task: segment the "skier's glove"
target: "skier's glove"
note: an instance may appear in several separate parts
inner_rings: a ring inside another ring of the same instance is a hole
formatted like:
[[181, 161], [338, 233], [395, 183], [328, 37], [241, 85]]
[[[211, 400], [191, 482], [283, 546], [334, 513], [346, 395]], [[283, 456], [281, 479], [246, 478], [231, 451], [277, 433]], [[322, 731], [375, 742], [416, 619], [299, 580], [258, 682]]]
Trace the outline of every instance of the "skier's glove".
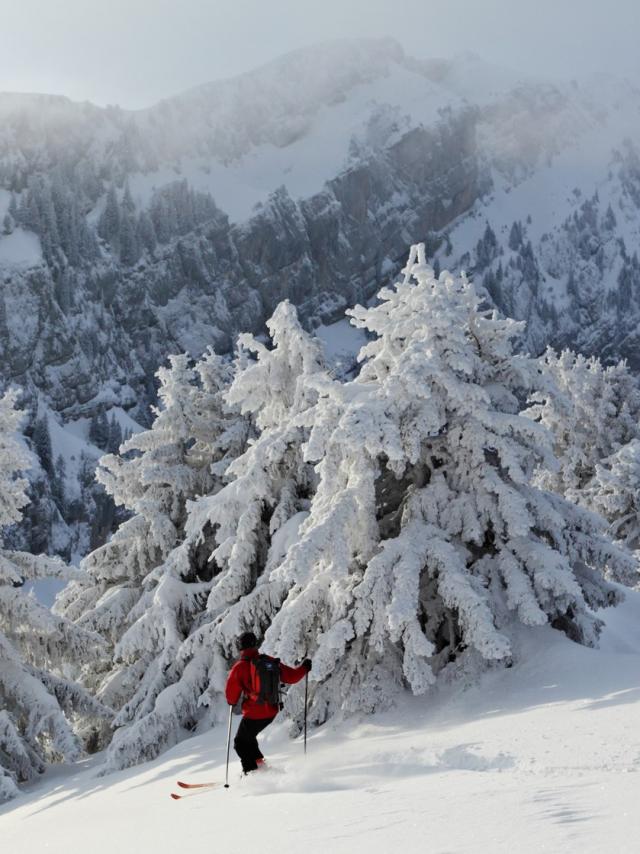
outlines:
[[306, 670], [308, 673], [312, 668], [312, 663], [311, 659], [308, 658], [303, 660], [302, 665]]

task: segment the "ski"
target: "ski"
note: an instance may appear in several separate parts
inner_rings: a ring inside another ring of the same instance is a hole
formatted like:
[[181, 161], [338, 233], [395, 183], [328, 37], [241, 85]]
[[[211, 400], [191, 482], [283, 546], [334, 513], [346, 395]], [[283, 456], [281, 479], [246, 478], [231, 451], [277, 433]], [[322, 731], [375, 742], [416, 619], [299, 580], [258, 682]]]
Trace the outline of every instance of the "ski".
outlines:
[[211, 784], [209, 785], [200, 787], [182, 794], [171, 793], [171, 799], [178, 800], [206, 793], [213, 790], [218, 787], [218, 784]]
[[204, 783], [188, 783], [180, 781], [177, 781], [177, 785], [181, 788], [188, 789], [196, 789], [210, 787], [215, 786], [220, 784], [216, 782]]

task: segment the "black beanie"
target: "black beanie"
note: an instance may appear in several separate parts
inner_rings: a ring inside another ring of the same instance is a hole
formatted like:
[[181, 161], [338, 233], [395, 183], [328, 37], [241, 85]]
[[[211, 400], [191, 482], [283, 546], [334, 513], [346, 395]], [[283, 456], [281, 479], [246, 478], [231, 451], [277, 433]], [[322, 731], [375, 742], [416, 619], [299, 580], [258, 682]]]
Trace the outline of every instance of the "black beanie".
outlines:
[[257, 647], [258, 643], [255, 634], [252, 632], [246, 632], [240, 636], [237, 641], [237, 646], [240, 651], [244, 650]]

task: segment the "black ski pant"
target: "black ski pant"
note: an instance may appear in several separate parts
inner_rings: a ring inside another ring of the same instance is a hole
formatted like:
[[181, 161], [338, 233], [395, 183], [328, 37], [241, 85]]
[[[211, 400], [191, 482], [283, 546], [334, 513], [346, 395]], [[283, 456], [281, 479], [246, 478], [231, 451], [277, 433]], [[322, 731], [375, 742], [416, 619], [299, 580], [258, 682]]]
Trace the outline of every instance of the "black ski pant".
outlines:
[[276, 717], [272, 717], [263, 719], [252, 719], [243, 717], [238, 728], [234, 741], [234, 748], [241, 761], [243, 770], [246, 773], [256, 770], [258, 766], [256, 760], [263, 758], [257, 742], [257, 735], [265, 729]]

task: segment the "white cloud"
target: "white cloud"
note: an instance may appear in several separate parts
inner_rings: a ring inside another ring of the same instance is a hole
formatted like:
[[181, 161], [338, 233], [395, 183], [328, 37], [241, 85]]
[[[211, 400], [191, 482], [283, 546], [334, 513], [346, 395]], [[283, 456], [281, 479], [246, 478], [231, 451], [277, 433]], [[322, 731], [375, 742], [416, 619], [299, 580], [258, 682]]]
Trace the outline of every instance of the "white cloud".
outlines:
[[409, 54], [420, 56], [448, 56], [469, 49], [485, 58], [526, 71], [569, 77], [598, 69], [627, 73], [640, 68], [635, 42], [640, 22], [638, 0], [611, 0], [606, 4], [592, 0], [407, 0], [264, 0], [59, 0], [0, 0], [0, 90], [60, 92], [74, 97], [138, 107], [206, 81], [235, 74], [302, 45], [339, 37], [391, 35], [399, 39]]

